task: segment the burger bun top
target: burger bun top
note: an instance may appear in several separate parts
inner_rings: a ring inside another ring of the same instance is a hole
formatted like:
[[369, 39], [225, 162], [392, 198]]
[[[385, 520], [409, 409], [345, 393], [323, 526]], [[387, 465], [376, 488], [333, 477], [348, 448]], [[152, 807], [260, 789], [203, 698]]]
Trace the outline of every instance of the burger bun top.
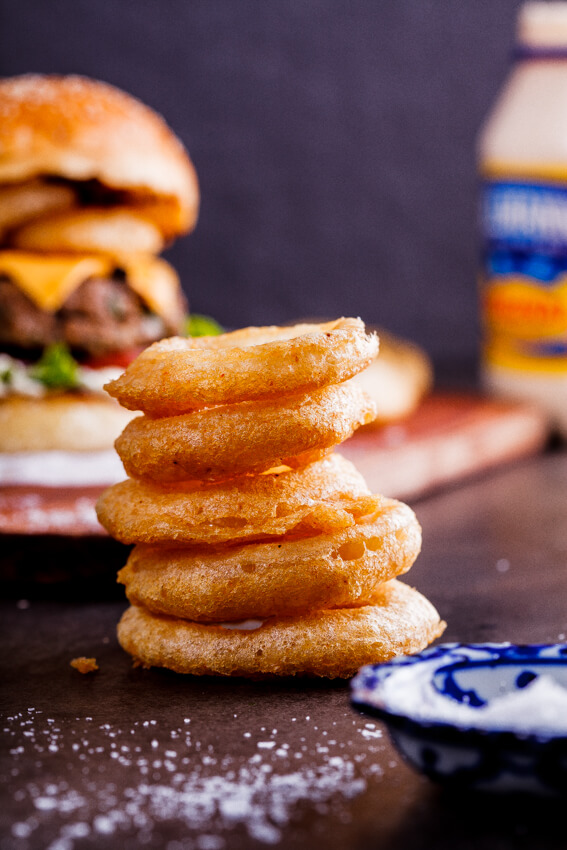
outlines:
[[75, 181], [95, 180], [109, 189], [121, 192], [133, 206], [141, 205], [167, 239], [188, 232], [196, 223], [199, 201], [199, 189], [194, 167], [183, 145], [161, 116], [132, 96], [106, 83], [79, 76], [48, 76], [29, 74], [0, 80], [0, 184], [20, 183], [41, 176], [53, 176]]

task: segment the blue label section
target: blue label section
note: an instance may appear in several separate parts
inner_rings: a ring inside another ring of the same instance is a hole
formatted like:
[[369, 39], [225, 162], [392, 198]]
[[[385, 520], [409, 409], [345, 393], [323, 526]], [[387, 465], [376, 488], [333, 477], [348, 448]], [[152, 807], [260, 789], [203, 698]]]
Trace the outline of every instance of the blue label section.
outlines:
[[485, 272], [490, 277], [508, 275], [521, 275], [532, 279], [542, 284], [553, 284], [560, 275], [567, 273], [567, 256], [557, 257], [541, 254], [535, 254], [525, 251], [508, 251], [500, 249], [491, 251], [490, 247], [485, 254], [484, 263]]
[[481, 232], [484, 238], [484, 253], [485, 271], [490, 276], [499, 275], [520, 274], [546, 284], [552, 283], [558, 276], [567, 272], [567, 187], [537, 183], [522, 183], [507, 181], [487, 181], [482, 186], [480, 214]]
[[514, 248], [567, 253], [567, 187], [538, 184], [493, 181], [484, 184], [481, 211], [483, 231], [491, 242]]

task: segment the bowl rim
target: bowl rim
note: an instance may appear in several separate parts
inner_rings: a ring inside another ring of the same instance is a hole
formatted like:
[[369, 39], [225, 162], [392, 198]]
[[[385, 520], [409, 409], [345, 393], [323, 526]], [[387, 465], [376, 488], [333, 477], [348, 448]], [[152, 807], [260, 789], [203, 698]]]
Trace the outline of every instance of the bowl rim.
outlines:
[[[527, 753], [537, 748], [551, 747], [567, 754], [567, 734], [550, 734], [538, 732], [520, 732], [516, 730], [473, 727], [458, 721], [415, 718], [409, 713], [402, 713], [390, 710], [386, 704], [379, 705], [368, 702], [367, 693], [379, 688], [381, 683], [397, 670], [433, 661], [437, 658], [439, 663], [431, 668], [431, 678], [438, 674], [456, 669], [475, 668], [528, 663], [534, 666], [567, 665], [567, 644], [553, 643], [532, 644], [496, 643], [461, 643], [456, 642], [436, 645], [412, 656], [399, 656], [387, 662], [367, 665], [361, 668], [351, 682], [351, 704], [360, 712], [377, 718], [393, 729], [432, 742], [462, 745], [466, 743], [475, 746], [521, 749]], [[463, 655], [459, 658], [449, 660], [453, 654], [469, 650], [492, 653], [492, 658], [472, 660]], [[556, 657], [538, 657], [539, 652], [558, 652]], [[371, 684], [367, 681], [371, 675], [376, 680]]]

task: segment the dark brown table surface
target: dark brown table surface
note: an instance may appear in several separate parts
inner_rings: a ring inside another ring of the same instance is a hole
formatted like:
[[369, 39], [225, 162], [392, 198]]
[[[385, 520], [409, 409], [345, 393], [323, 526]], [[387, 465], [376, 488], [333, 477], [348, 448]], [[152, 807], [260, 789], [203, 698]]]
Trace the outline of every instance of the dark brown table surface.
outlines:
[[[88, 587], [28, 593], [24, 599], [9, 590], [2, 604], [1, 702], [2, 756], [0, 791], [0, 850], [78, 850], [97, 847], [179, 850], [216, 850], [275, 846], [281, 848], [426, 848], [446, 850], [567, 847], [564, 802], [455, 794], [435, 786], [404, 764], [392, 747], [384, 727], [350, 708], [348, 684], [302, 682], [260, 683], [179, 677], [166, 671], [134, 669], [116, 642], [115, 625], [125, 604], [109, 576], [94, 599]], [[468, 641], [563, 642], [567, 633], [567, 452], [556, 451], [505, 468], [413, 504], [423, 527], [424, 549], [407, 580], [432, 599], [449, 625], [443, 641]], [[80, 675], [68, 665], [71, 657], [96, 656], [101, 669], [94, 675]]]

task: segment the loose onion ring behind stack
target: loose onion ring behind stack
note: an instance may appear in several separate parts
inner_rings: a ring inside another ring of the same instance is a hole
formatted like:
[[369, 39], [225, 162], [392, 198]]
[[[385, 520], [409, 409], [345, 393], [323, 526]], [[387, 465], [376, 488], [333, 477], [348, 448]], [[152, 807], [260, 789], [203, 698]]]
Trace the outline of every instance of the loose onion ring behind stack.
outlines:
[[393, 500], [383, 499], [375, 513], [347, 529], [301, 538], [282, 538], [266, 543], [250, 543], [228, 547], [174, 548], [140, 545], [135, 547], [126, 565], [119, 574], [119, 581], [125, 585], [129, 600], [155, 613], [201, 622], [217, 622], [304, 614], [319, 609], [367, 605], [378, 584], [408, 571], [420, 551], [421, 531], [415, 516], [408, 506]]
[[246, 328], [219, 336], [185, 339], [176, 337], [153, 344], [140, 355], [118, 379], [106, 385], [105, 389], [126, 408], [141, 411], [153, 417], [177, 416], [205, 406], [227, 404], [308, 392], [347, 380], [369, 365], [378, 353], [378, 336], [365, 333], [365, 325], [360, 319], [342, 318], [332, 322], [319, 324], [300, 324], [289, 327]]
[[213, 545], [267, 539], [292, 533], [296, 535], [328, 533], [351, 526], [360, 519], [375, 512], [383, 499], [370, 493], [363, 478], [351, 463], [337, 453], [327, 458], [297, 470], [283, 469], [255, 476], [246, 476], [221, 482], [189, 482], [167, 485], [130, 479], [112, 486], [100, 497], [97, 508], [99, 519], [112, 536], [126, 544], [139, 543], [166, 545]]

